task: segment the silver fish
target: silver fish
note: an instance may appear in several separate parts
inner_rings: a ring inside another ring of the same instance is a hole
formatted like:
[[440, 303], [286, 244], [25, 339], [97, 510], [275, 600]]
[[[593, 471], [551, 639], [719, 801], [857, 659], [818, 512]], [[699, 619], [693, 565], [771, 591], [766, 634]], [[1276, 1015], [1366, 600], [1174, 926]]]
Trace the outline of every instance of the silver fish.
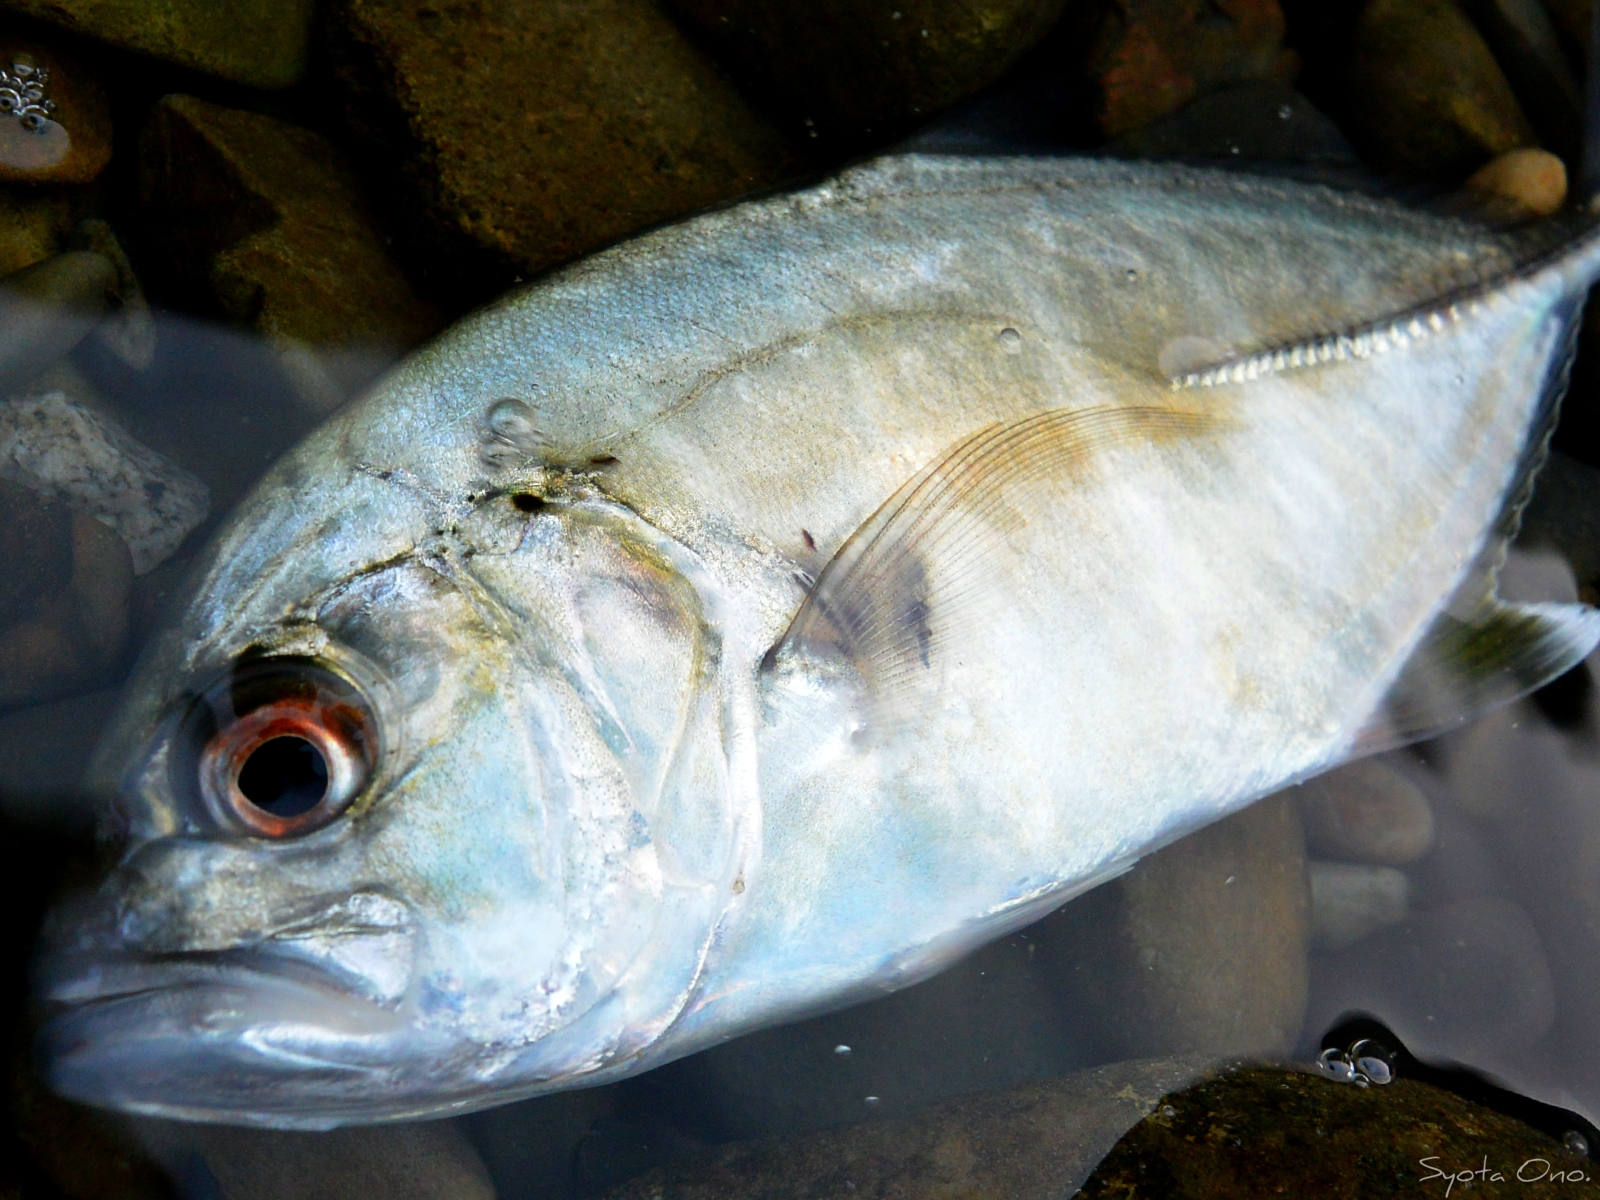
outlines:
[[99, 895], [59, 917], [41, 987], [58, 1011], [42, 1035], [50, 1080], [68, 1096], [163, 1116], [305, 1128], [462, 1111], [638, 1072], [751, 1029], [907, 986], [1126, 868], [1151, 849], [1352, 756], [1438, 730], [1554, 677], [1600, 641], [1600, 614], [1578, 606], [1508, 607], [1493, 596], [1494, 567], [1548, 435], [1585, 289], [1600, 271], [1600, 238], [1549, 227], [1514, 236], [1310, 186], [1108, 161], [904, 156], [881, 159], [802, 193], [755, 201], [640, 237], [509, 296], [422, 350], [280, 462], [204, 558], [189, 607], [147, 650], [99, 766], [127, 851]]

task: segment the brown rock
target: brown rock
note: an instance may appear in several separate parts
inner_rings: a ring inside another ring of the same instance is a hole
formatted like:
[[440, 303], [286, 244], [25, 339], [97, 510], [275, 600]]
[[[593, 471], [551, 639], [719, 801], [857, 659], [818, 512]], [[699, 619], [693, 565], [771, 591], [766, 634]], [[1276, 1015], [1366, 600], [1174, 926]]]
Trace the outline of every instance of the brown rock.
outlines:
[[88, 209], [89, 195], [86, 189], [0, 185], [0, 279], [44, 260], [65, 248], [68, 234]]
[[1052, 919], [1051, 940], [1076, 944], [1080, 951], [1061, 972], [1062, 1003], [1102, 1033], [1106, 1057], [1141, 1057], [1164, 1054], [1258, 1055], [1288, 1052], [1299, 1037], [1307, 1003], [1310, 896], [1301, 826], [1292, 800], [1280, 793], [1145, 858], [1129, 874], [1071, 903]]
[[308, 37], [313, 11], [311, 0], [33, 0], [0, 0], [0, 8], [47, 22], [129, 49], [251, 86], [272, 88], [285, 87], [297, 82], [306, 70]]
[[1113, 0], [1090, 54], [1089, 68], [1097, 93], [1097, 117], [1102, 133], [1114, 138], [1178, 110], [1199, 95], [1241, 82], [1261, 79], [1291, 84], [1298, 68], [1298, 56], [1283, 47], [1285, 18], [1277, 0], [1127, 0]]
[[1466, 174], [1493, 156], [1536, 143], [1534, 133], [1499, 65], [1475, 27], [1451, 0], [1371, 0], [1358, 20], [1348, 86], [1355, 129], [1369, 154], [1385, 169], [1419, 175]]
[[1498, 222], [1516, 224], [1552, 215], [1562, 207], [1567, 193], [1567, 171], [1562, 159], [1546, 151], [1533, 148], [1523, 148], [1500, 155], [1475, 172], [1465, 183], [1466, 190], [1481, 199], [1490, 216]]
[[647, 226], [779, 181], [795, 171], [796, 158], [783, 137], [743, 99], [717, 66], [673, 25], [655, 0], [569, 0], [565, 3], [492, 5], [481, 0], [443, 6], [434, 0], [334, 0], [327, 15], [333, 67], [346, 92], [353, 130], [379, 170], [399, 167], [398, 210], [411, 250], [432, 279], [462, 301], [477, 300], [505, 286], [517, 274], [532, 274]]
[[832, 0], [800, 6], [776, 0], [675, 0], [675, 6], [721, 49], [723, 60], [783, 114], [797, 135], [856, 144], [884, 138], [984, 88], [1053, 27], [1065, 6], [1064, 0], [896, 0], [895, 4], [862, 4], [855, 0]]
[[1070, 1196], [1129, 1127], [1157, 1108], [1162, 1093], [1182, 1087], [1206, 1071], [1206, 1060], [1179, 1059], [1117, 1063], [1041, 1083], [957, 1099], [908, 1119], [873, 1122], [795, 1138], [729, 1145], [701, 1158], [649, 1172], [608, 1194], [609, 1200], [806, 1200], [838, 1197], [1045, 1200]]
[[64, 505], [49, 500], [24, 487], [0, 479], [0, 561], [5, 567], [0, 573], [0, 628], [21, 620], [34, 600], [61, 592], [72, 576], [72, 517]]
[[85, 641], [100, 666], [111, 667], [119, 660], [125, 644], [129, 623], [129, 597], [134, 576], [132, 559], [127, 546], [112, 528], [93, 517], [78, 513], [72, 520], [73, 571], [71, 586], [80, 628]]
[[[1256, 1068], [1230, 1072], [1169, 1096], [1114, 1146], [1078, 1194], [1084, 1200], [1200, 1200], [1311, 1194], [1331, 1200], [1364, 1200], [1374, 1196], [1444, 1195], [1447, 1185], [1466, 1195], [1593, 1195], [1598, 1167], [1586, 1155], [1509, 1116], [1421, 1082], [1403, 1078], [1383, 1087], [1360, 1088], [1307, 1073]], [[1483, 1168], [1483, 1176], [1458, 1175]]]
[[[361, 346], [380, 359], [403, 352], [438, 330], [444, 318], [416, 294], [371, 223], [359, 185], [338, 151], [320, 135], [255, 113], [225, 108], [188, 96], [168, 96], [157, 105], [141, 137], [141, 192], [175, 291], [185, 299], [252, 328], [285, 347], [310, 346], [326, 350]], [[313, 371], [323, 364], [300, 353], [292, 361]], [[348, 381], [330, 380], [334, 393], [348, 390]]]
[[76, 61], [37, 43], [0, 35], [0, 179], [34, 183], [86, 183], [96, 178], [109, 162], [112, 150], [112, 130], [109, 106], [104, 92]]
[[1403, 773], [1380, 761], [1361, 760], [1307, 782], [1296, 791], [1310, 853], [1323, 859], [1399, 867], [1423, 857], [1432, 847], [1435, 823], [1428, 799]]

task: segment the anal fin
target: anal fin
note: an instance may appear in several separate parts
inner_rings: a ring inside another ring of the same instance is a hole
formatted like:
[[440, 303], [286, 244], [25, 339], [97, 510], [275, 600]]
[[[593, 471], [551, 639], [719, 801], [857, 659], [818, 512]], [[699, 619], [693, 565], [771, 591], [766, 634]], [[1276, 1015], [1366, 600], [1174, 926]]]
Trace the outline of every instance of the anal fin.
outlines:
[[1442, 734], [1540, 688], [1581, 662], [1600, 642], [1600, 611], [1581, 604], [1513, 604], [1489, 599], [1466, 619], [1446, 612], [1435, 619], [1377, 710], [1357, 738], [1349, 757], [1360, 757]]

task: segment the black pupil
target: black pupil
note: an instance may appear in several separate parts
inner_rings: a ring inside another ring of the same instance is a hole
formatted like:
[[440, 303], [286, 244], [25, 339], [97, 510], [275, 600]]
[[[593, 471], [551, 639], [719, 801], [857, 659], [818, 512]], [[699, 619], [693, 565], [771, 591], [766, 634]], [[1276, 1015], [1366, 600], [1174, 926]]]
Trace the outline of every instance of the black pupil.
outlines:
[[327, 790], [328, 772], [325, 757], [309, 740], [296, 736], [281, 736], [266, 741], [252, 752], [240, 770], [237, 782], [238, 789], [254, 806], [275, 817], [287, 819], [309, 812], [321, 802]]

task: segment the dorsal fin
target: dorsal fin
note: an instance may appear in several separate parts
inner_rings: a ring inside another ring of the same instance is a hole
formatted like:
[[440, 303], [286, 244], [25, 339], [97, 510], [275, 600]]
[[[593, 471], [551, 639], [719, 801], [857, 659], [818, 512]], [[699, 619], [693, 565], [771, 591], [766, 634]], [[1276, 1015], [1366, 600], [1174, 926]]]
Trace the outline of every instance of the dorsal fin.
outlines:
[[939, 648], [959, 630], [969, 629], [1003, 597], [1009, 557], [1015, 552], [1007, 536], [1028, 523], [1027, 513], [1049, 497], [1023, 497], [1028, 488], [1068, 485], [1100, 454], [1116, 446], [1193, 438], [1228, 425], [1225, 407], [1213, 404], [1210, 411], [1167, 404], [1047, 410], [1018, 420], [991, 424], [970, 435], [905, 484], [847, 540], [823, 570], [782, 639], [768, 652], [762, 668], [769, 674], [795, 666], [828, 671], [851, 670], [864, 687], [868, 722], [879, 731], [912, 718], [927, 698]]

